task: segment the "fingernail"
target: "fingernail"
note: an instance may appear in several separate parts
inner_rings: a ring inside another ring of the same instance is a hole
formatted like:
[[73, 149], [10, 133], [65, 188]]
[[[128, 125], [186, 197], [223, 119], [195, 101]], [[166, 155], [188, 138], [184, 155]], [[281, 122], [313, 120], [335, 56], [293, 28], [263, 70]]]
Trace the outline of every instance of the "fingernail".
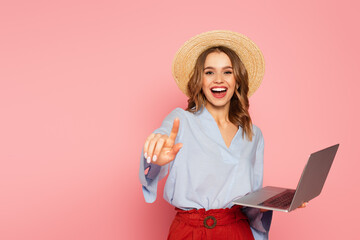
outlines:
[[151, 158], [149, 157], [147, 157], [147, 163], [150, 163], [151, 162]]
[[146, 153], [145, 151], [144, 156], [147, 160], [147, 152]]
[[155, 162], [157, 159], [157, 157], [158, 156], [154, 155], [152, 160]]

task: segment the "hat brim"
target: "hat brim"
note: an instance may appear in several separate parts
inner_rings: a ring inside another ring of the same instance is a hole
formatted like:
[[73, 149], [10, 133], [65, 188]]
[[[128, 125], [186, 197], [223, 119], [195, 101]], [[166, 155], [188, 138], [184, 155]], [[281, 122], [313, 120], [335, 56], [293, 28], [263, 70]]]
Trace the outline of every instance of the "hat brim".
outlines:
[[189, 79], [199, 55], [207, 49], [216, 46], [224, 46], [229, 48], [236, 52], [245, 66], [248, 73], [249, 81], [249, 87], [248, 98], [260, 87], [265, 71], [265, 63], [262, 53], [255, 43], [245, 36], [236, 32], [220, 30], [216, 30], [200, 34], [193, 37], [186, 42], [184, 44], [177, 52], [174, 58], [172, 66], [172, 74], [178, 86], [182, 92], [188, 96], [187, 87]]

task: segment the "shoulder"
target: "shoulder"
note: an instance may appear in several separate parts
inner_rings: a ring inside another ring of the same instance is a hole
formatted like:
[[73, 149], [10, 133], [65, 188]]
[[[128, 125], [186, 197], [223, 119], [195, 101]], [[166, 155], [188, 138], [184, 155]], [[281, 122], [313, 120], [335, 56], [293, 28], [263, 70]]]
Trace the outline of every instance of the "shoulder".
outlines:
[[257, 141], [263, 141], [263, 136], [262, 132], [260, 128], [254, 124], [252, 126], [253, 134], [253, 138]]
[[261, 130], [257, 125], [254, 124], [253, 123], [252, 128], [254, 135], [262, 135], [262, 131]]
[[155, 130], [156, 133], [160, 133], [164, 134], [169, 135], [171, 130], [173, 126], [173, 123], [176, 118], [180, 120], [179, 131], [178, 137], [179, 136], [181, 136], [184, 132], [185, 130], [189, 128], [193, 122], [192, 118], [194, 114], [191, 113], [181, 108], [176, 108], [170, 112], [163, 121], [161, 126], [159, 129]]
[[173, 109], [171, 113], [175, 114], [184, 115], [185, 115], [187, 111], [186, 111], [183, 109], [179, 107], [175, 108], [174, 111]]
[[192, 122], [190, 119], [190, 117], [191, 119], [193, 114], [181, 108], [176, 108], [170, 112], [165, 118], [163, 121], [162, 125], [166, 127], [171, 128], [174, 121], [177, 117], [180, 121], [180, 128], [181, 128], [185, 125], [190, 122]]
[[193, 117], [194, 114], [191, 113], [183, 109], [178, 107], [179, 108], [176, 108], [169, 113], [168, 117], [170, 117], [172, 119], [179, 118], [181, 120], [186, 118], [190, 118]]

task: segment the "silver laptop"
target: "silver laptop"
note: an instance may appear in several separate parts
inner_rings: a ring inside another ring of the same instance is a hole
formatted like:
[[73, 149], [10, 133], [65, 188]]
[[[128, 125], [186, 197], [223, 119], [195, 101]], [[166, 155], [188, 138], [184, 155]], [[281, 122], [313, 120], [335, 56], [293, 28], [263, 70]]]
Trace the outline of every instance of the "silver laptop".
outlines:
[[304, 169], [296, 190], [277, 187], [268, 186], [246, 195], [233, 201], [234, 204], [245, 206], [278, 211], [289, 212], [297, 208], [303, 204], [301, 203], [307, 202], [316, 197], [320, 194], [334, 159], [339, 146], [339, 144], [335, 145], [311, 154]]

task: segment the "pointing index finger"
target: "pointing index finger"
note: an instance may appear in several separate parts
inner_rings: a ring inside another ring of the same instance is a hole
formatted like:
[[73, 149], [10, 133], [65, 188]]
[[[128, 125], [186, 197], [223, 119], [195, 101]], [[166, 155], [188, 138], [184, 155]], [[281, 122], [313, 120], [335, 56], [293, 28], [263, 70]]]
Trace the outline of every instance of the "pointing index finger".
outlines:
[[173, 141], [175, 142], [175, 140], [177, 136], [179, 128], [180, 120], [177, 118], [175, 118], [173, 124], [173, 125], [169, 138]]

